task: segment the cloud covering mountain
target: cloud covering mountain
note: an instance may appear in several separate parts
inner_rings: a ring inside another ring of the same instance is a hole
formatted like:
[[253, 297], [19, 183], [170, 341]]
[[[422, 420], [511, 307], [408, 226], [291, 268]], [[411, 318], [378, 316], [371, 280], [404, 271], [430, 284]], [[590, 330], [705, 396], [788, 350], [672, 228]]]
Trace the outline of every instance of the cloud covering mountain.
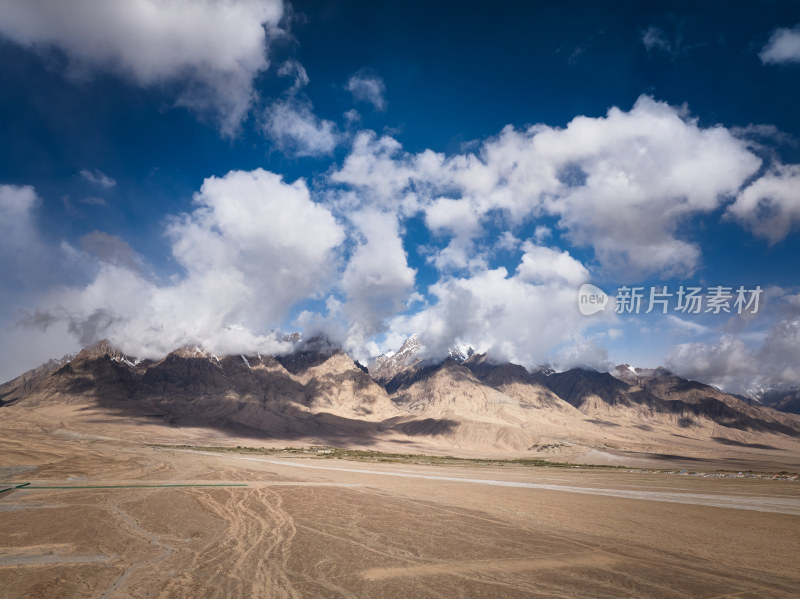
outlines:
[[[592, 111], [575, 110], [562, 122], [530, 112], [529, 121], [511, 120], [468, 142], [419, 144], [403, 132], [415, 123], [388, 124], [401, 77], [387, 61], [384, 71], [352, 62], [340, 66], [337, 86], [314, 87], [315, 76], [288, 30], [294, 26], [301, 40], [303, 20], [279, 1], [198, 2], [141, 0], [130, 3], [105, 3], [9, 2], [0, 8], [0, 34], [9, 48], [55, 60], [47, 77], [65, 77], [79, 89], [90, 78], [114, 77], [159, 99], [164, 120], [182, 118], [172, 106], [188, 107], [202, 129], [209, 114], [222, 144], [238, 144], [236, 158], [181, 182], [182, 200], [159, 208], [149, 202], [132, 178], [99, 163], [71, 170], [71, 183], [105, 195], [83, 209], [115, 211], [130, 224], [114, 229], [99, 213], [67, 232], [48, 220], [49, 205], [59, 197], [51, 182], [32, 172], [23, 182], [7, 174], [0, 189], [0, 259], [5, 279], [2, 353], [22, 352], [5, 366], [4, 378], [75, 346], [107, 338], [127, 354], [156, 359], [178, 346], [198, 344], [220, 354], [280, 353], [291, 349], [277, 331], [323, 332], [364, 362], [416, 334], [427, 355], [441, 358], [453, 345], [468, 344], [498, 360], [532, 366], [549, 361], [562, 368], [585, 365], [602, 368], [651, 342], [649, 360], [665, 360], [678, 372], [741, 391], [751, 384], [796, 384], [796, 316], [784, 309], [798, 291], [781, 266], [753, 283], [757, 268], [738, 281], [720, 249], [728, 237], [746, 241], [759, 252], [794, 247], [800, 222], [797, 161], [790, 142], [800, 132], [746, 122], [719, 123], [704, 106], [696, 111], [691, 96], [676, 102], [671, 92], [646, 87]], [[609, 292], [622, 285], [676, 285], [683, 283], [771, 286], [770, 307], [750, 320], [735, 314], [632, 318], [608, 310], [590, 318], [577, 311], [576, 292], [582, 283], [597, 282]], [[768, 41], [761, 54], [749, 52], [755, 69], [774, 69], [776, 62], [787, 63], [793, 28], [760, 32]], [[159, 251], [133, 235], [140, 205], [150, 205], [147, 224]], [[662, 60], [654, 32], [646, 48], [637, 35], [633, 41], [645, 60]], [[190, 160], [148, 165], [148, 178], [165, 168], [177, 179]]]

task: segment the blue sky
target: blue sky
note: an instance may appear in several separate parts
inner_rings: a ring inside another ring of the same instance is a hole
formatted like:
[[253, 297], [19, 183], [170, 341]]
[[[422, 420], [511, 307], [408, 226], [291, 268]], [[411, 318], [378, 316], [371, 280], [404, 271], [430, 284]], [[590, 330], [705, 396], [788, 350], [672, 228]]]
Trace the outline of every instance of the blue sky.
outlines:
[[[9, 0], [0, 4], [0, 243], [3, 379], [105, 336], [134, 355], [155, 357], [184, 344], [200, 344], [220, 353], [287, 351], [273, 331], [325, 332], [362, 360], [396, 347], [415, 332], [432, 357], [461, 342], [531, 367], [548, 362], [558, 367], [665, 364], [680, 373], [741, 393], [762, 386], [800, 385], [800, 286], [794, 261], [800, 249], [800, 5], [780, 1], [719, 3], [557, 2], [528, 3], [308, 2], [245, 0], [230, 3], [141, 0], [98, 3]], [[621, 285], [764, 288], [758, 314], [619, 314], [612, 308], [590, 317], [577, 311], [577, 289], [589, 281], [613, 296]]]

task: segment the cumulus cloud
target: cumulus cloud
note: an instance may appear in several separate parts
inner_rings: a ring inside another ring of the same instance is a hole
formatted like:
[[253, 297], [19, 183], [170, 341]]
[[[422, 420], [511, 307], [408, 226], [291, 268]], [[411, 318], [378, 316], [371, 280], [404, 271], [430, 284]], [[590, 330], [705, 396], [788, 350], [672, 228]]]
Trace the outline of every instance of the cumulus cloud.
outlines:
[[624, 273], [630, 279], [656, 273], [674, 276], [690, 275], [698, 267], [700, 251], [696, 243], [681, 236], [681, 226], [692, 217], [715, 210], [761, 167], [761, 160], [724, 127], [700, 127], [684, 108], [671, 106], [642, 95], [629, 112], [612, 107], [604, 118], [576, 117], [564, 129], [537, 125], [521, 131], [508, 126], [497, 136], [484, 142], [477, 152], [447, 157], [429, 150], [413, 155], [405, 152], [396, 140], [367, 133], [357, 135], [352, 152], [331, 180], [352, 185], [363, 197], [408, 214], [422, 210], [433, 230], [452, 235], [449, 254], [436, 262], [440, 268], [461, 267], [475, 240], [485, 229], [483, 225], [500, 214], [506, 225], [512, 228], [538, 216], [554, 216], [572, 245], [592, 248], [600, 265], [609, 273]]
[[757, 235], [766, 238], [772, 243], [779, 242], [800, 226], [800, 165], [782, 165], [778, 164], [743, 190], [726, 212], [727, 216], [738, 221]]
[[[445, 355], [451, 346], [461, 343], [470, 344], [480, 352], [488, 352], [493, 359], [508, 360], [531, 367], [552, 359], [556, 351], [563, 351], [577, 343], [583, 343], [582, 332], [600, 322], [581, 315], [577, 308], [575, 288], [563, 280], [554, 279], [547, 283], [533, 283], [525, 280], [520, 272], [510, 275], [506, 269], [488, 269], [468, 277], [442, 279], [429, 289], [436, 300], [434, 304], [410, 316], [400, 316], [393, 320], [392, 327], [396, 334], [416, 332], [428, 355], [435, 358]], [[610, 313], [601, 318], [614, 318]], [[589, 363], [588, 356], [582, 365]]]
[[[454, 344], [467, 343], [495, 357], [533, 366], [551, 360], [563, 367], [606, 364], [601, 333], [617, 319], [610, 311], [588, 319], [577, 310], [576, 289], [591, 278], [623, 273], [627, 284], [651, 275], [691, 275], [702, 259], [697, 241], [683, 234], [685, 224], [732, 201], [730, 215], [758, 234], [786, 235], [799, 219], [796, 208], [797, 167], [765, 167], [746, 140], [719, 126], [702, 128], [685, 107], [674, 107], [643, 95], [629, 111], [613, 108], [600, 117], [577, 117], [562, 128], [536, 125], [522, 129], [511, 127], [461, 153], [407, 152], [397, 140], [366, 130], [355, 134], [347, 157], [317, 182], [314, 198], [303, 180], [287, 183], [279, 175], [258, 169], [205, 179], [190, 212], [169, 218], [166, 231], [179, 271], [168, 281], [155, 280], [144, 263], [124, 241], [99, 231], [85, 236], [79, 249], [63, 246], [60, 253], [94, 265], [88, 281], [53, 290], [41, 300], [30, 322], [64, 327], [83, 342], [106, 336], [130, 353], [155, 357], [184, 344], [200, 344], [220, 353], [269, 352], [286, 349], [269, 330], [281, 328], [303, 308], [298, 322], [306, 332], [327, 331], [360, 359], [415, 332], [431, 357], [442, 357]], [[334, 124], [318, 119], [293, 91], [264, 114], [264, 128], [282, 146], [298, 154], [317, 155], [332, 151], [339, 139]], [[724, 349], [691, 344], [674, 351], [675, 364], [703, 364], [703, 355], [731, 355], [720, 363], [709, 358], [701, 370], [724, 382], [723, 372], [753, 353], [731, 341]], [[0, 209], [37, 240], [33, 209], [38, 200], [32, 188], [0, 187]], [[428, 235], [416, 254], [427, 255], [438, 281], [418, 290], [416, 273], [406, 253], [409, 236], [403, 228], [412, 221]], [[305, 70], [287, 62], [283, 73], [302, 84]], [[26, 244], [14, 229], [1, 243]], [[592, 250], [584, 261], [575, 258], [584, 247]]]
[[742, 393], [746, 391], [758, 373], [758, 366], [753, 354], [742, 340], [730, 335], [725, 335], [717, 343], [681, 343], [671, 350], [667, 357], [666, 364], [669, 369], [686, 378], [703, 381], [730, 392]]
[[[614, 365], [609, 359], [608, 350], [595, 339], [588, 337], [578, 336], [574, 340], [557, 349], [551, 357], [552, 366], [559, 371], [563, 371], [573, 368], [588, 368], [603, 372], [613, 369]], [[615, 333], [613, 329], [609, 332], [612, 337]]]
[[585, 266], [565, 251], [537, 245], [527, 242], [523, 245], [524, 253], [517, 271], [521, 280], [531, 283], [544, 283], [561, 282], [571, 286], [576, 289], [589, 278], [589, 273]]
[[589, 273], [583, 264], [562, 250], [524, 242], [522, 256], [515, 272], [511, 273], [504, 267], [478, 270], [466, 276], [442, 278], [429, 289], [435, 301], [413, 314], [398, 316], [391, 320], [389, 341], [416, 332], [427, 357], [436, 358], [446, 355], [449, 348], [459, 344], [467, 344], [497, 360], [509, 360], [531, 368], [546, 362], [552, 362], [562, 369], [577, 366], [604, 368], [608, 365], [607, 352], [586, 335], [587, 329], [610, 324], [616, 318], [612, 312], [590, 319], [579, 313], [576, 300], [578, 286], [588, 279]]
[[776, 29], [771, 35], [769, 40], [759, 54], [759, 57], [764, 64], [796, 63], [800, 61], [800, 25], [796, 25], [793, 29], [783, 28]]
[[20, 326], [20, 320], [30, 317], [24, 311], [33, 303], [32, 299], [56, 285], [66, 283], [66, 277], [81, 281], [87, 273], [83, 264], [77, 262], [69, 248], [50, 244], [44, 237], [40, 229], [37, 216], [42, 203], [33, 186], [0, 185], [0, 272], [2, 276], [0, 287], [0, 303], [4, 308], [0, 316], [0, 355], [4, 356], [0, 364], [0, 382], [4, 382], [53, 357], [59, 357], [78, 348], [75, 338], [68, 330], [66, 323], [51, 318], [34, 329]]
[[363, 357], [364, 348], [376, 335], [384, 332], [388, 329], [387, 319], [403, 310], [414, 288], [416, 271], [409, 267], [400, 232], [397, 218], [394, 214], [372, 209], [366, 209], [351, 216], [352, 223], [357, 227], [359, 241], [342, 276], [341, 287], [347, 299], [340, 309], [349, 325], [345, 346]]
[[351, 149], [342, 166], [330, 174], [330, 182], [343, 184], [357, 190], [358, 194], [357, 202], [396, 211], [404, 202], [404, 198], [409, 200], [403, 213], [408, 214], [416, 212], [417, 208], [414, 194], [408, 189], [413, 177], [417, 174], [416, 159], [403, 151], [402, 146], [398, 141], [388, 136], [378, 137], [373, 131], [362, 131], [357, 134], [352, 142]]
[[[757, 397], [762, 390], [771, 388], [788, 389], [800, 388], [800, 311], [800, 295], [795, 292], [777, 287], [766, 288], [758, 322], [764, 322], [761, 312], [771, 317], [763, 328], [747, 331], [758, 323], [754, 320], [731, 319], [724, 328], [726, 332], [717, 339], [679, 344], [667, 353], [666, 366], [678, 374], [712, 384], [730, 392]], [[697, 334], [704, 334], [707, 340], [711, 333], [698, 327]]]
[[41, 232], [37, 218], [41, 200], [32, 186], [0, 185], [0, 271], [2, 275], [2, 284], [0, 284], [0, 300], [5, 305], [11, 304], [28, 294], [38, 292], [49, 285], [63, 281], [66, 273], [79, 274], [69, 260], [69, 256], [65, 255], [57, 245], [53, 246], [45, 238]]
[[424, 210], [426, 226], [436, 235], [449, 234], [452, 238], [446, 247], [435, 252], [429, 259], [441, 271], [449, 269], [465, 269], [474, 270], [484, 268], [487, 261], [477, 252], [474, 246], [473, 239], [481, 234], [482, 228], [480, 221], [481, 216], [477, 207], [467, 200], [444, 198], [436, 198]]
[[[494, 247], [498, 250], [505, 251], [515, 251], [521, 244], [521, 240], [516, 237], [509, 231], [503, 231], [500, 235]], [[537, 242], [540, 241], [537, 237]]]
[[300, 156], [317, 156], [330, 154], [339, 142], [339, 135], [334, 122], [317, 117], [312, 111], [310, 105], [292, 98], [287, 100], [276, 101], [265, 110], [263, 117], [262, 130], [266, 136], [270, 138], [276, 146], [285, 152]]
[[0, 35], [28, 48], [54, 47], [63, 52], [69, 60], [71, 75], [82, 74], [98, 69], [115, 72], [142, 86], [177, 84], [181, 87], [176, 103], [202, 113], [216, 114], [222, 133], [233, 135], [249, 110], [254, 97], [253, 78], [269, 66], [267, 51], [270, 40], [281, 34], [278, 25], [283, 13], [282, 0], [235, 0], [224, 2], [212, 0], [75, 0], [68, 2], [56, 0], [9, 0], [0, 4]]
[[110, 189], [116, 185], [116, 181], [97, 169], [92, 170], [84, 169], [79, 172], [81, 178], [90, 183], [106, 189]]
[[[688, 217], [716, 209], [725, 196], [736, 192], [743, 182], [759, 168], [760, 161], [722, 127], [703, 129], [679, 110], [645, 96], [640, 98], [628, 113], [612, 107], [605, 118], [576, 118], [563, 130], [548, 129], [529, 133], [533, 149], [526, 161], [539, 155], [550, 161], [550, 173], [543, 173], [541, 187], [556, 192], [552, 197], [542, 196], [541, 204], [545, 211], [559, 216], [561, 226], [575, 245], [592, 247], [598, 260], [606, 269], [635, 276], [655, 272], [670, 275], [692, 274], [698, 263], [700, 251], [693, 242], [680, 238], [679, 227]], [[585, 174], [585, 183], [578, 185], [554, 184], [551, 177], [569, 165]]]
[[97, 274], [87, 286], [55, 290], [42, 303], [41, 312], [66, 323], [83, 344], [106, 337], [130, 354], [156, 358], [184, 344], [199, 344], [219, 353], [265, 352], [285, 350], [279, 339], [268, 331], [279, 328], [294, 303], [327, 290], [337, 269], [337, 249], [346, 233], [328, 209], [314, 202], [303, 180], [288, 184], [280, 176], [259, 169], [250, 172], [232, 171], [223, 177], [209, 177], [195, 196], [193, 211], [173, 218], [167, 228], [174, 257], [184, 271], [167, 284], [160, 284], [143, 275], [125, 244], [103, 233], [91, 234], [83, 243], [99, 257]]
[[795, 318], [778, 321], [770, 330], [761, 346], [751, 347], [742, 339], [732, 335], [723, 335], [719, 341], [710, 343], [687, 343], [678, 345], [671, 350], [667, 357], [667, 367], [685, 377], [710, 383], [729, 392], [756, 396], [761, 389], [778, 388], [800, 388], [800, 320]]
[[377, 111], [384, 111], [387, 105], [385, 97], [386, 89], [385, 84], [382, 78], [376, 75], [372, 75], [365, 72], [361, 72], [351, 76], [347, 83], [346, 88], [353, 96], [356, 101], [368, 103], [372, 105]]
[[29, 244], [38, 243], [38, 237], [34, 214], [35, 209], [40, 201], [33, 186], [0, 185], [0, 244], [3, 244], [2, 256], [8, 256], [12, 251], [20, 255], [30, 252]]

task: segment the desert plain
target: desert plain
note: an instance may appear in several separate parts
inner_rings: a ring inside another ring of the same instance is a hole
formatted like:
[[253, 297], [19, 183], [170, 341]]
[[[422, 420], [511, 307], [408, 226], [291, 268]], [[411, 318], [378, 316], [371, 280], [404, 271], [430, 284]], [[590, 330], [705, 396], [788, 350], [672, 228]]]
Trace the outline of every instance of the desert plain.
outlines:
[[[0, 426], [3, 442], [0, 495], [0, 597], [119, 597], [588, 597], [731, 598], [796, 597], [800, 586], [800, 482], [787, 475], [718, 473], [723, 464], [695, 459], [694, 471], [681, 468], [680, 457], [616, 456], [620, 466], [631, 460], [635, 467], [534, 466], [497, 460], [445, 460], [420, 456], [408, 458], [340, 459], [296, 440], [290, 452], [273, 442], [273, 451], [240, 451], [235, 448], [271, 445], [209, 429], [172, 427], [84, 406], [66, 406], [35, 410], [6, 406]], [[757, 471], [758, 451], [743, 457]], [[230, 451], [208, 449], [225, 445]]]

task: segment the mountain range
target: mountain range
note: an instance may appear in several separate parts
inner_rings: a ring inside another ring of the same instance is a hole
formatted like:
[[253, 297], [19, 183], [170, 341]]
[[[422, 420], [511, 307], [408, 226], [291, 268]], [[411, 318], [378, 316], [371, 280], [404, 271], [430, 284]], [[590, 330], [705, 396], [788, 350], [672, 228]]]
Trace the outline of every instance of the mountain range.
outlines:
[[[295, 352], [281, 356], [252, 355], [216, 356], [200, 348], [180, 348], [160, 360], [137, 360], [104, 341], [60, 360], [53, 360], [0, 386], [0, 416], [11, 410], [44, 410], [53, 406], [84, 406], [135, 419], [155, 420], [172, 427], [206, 427], [264, 439], [300, 439], [332, 444], [386, 445], [435, 451], [559, 453], [578, 448], [585, 452], [612, 451], [701, 453], [710, 447], [721, 450], [732, 447], [796, 452], [800, 444], [800, 416], [757, 405], [704, 384], [684, 379], [662, 368], [644, 369], [621, 365], [609, 373], [577, 368], [558, 373], [546, 368], [530, 371], [518, 364], [493, 362], [488, 356], [461, 347], [441, 363], [421, 360], [419, 342], [412, 337], [395, 354], [379, 357], [367, 368], [321, 337], [299, 343]], [[780, 405], [793, 407], [790, 398]]]

